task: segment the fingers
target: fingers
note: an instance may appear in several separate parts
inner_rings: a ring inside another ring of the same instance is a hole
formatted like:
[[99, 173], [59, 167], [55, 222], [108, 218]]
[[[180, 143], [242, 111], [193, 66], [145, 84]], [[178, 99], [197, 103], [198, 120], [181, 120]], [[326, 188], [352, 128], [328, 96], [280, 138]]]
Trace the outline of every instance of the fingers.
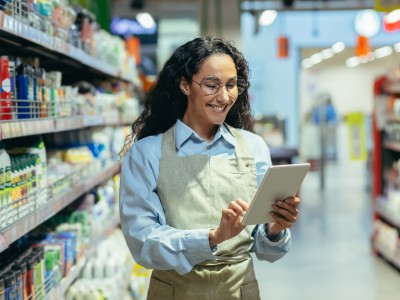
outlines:
[[223, 217], [234, 218], [238, 216], [238, 215], [234, 210], [227, 208], [222, 210], [222, 215]]
[[246, 211], [247, 211], [249, 207], [249, 203], [248, 203], [241, 199], [237, 199], [236, 202], [237, 203]]
[[274, 219], [282, 228], [283, 229], [287, 228], [291, 228], [293, 226], [294, 222], [291, 222], [289, 221], [284, 217], [278, 213], [274, 212], [270, 212], [270, 214]]
[[243, 219], [242, 215], [239, 214], [233, 210], [228, 208], [229, 209], [223, 209], [222, 211], [222, 215], [221, 224], [223, 224], [223, 226], [229, 226], [225, 229], [229, 228], [231, 229], [234, 228], [239, 228], [243, 229], [245, 227], [242, 223], [242, 219]]
[[300, 202], [300, 198], [296, 197], [291, 197], [287, 198], [281, 201], [285, 201], [284, 202], [293, 206], [296, 207], [300, 204], [301, 200]]
[[289, 218], [297, 216], [299, 212], [298, 209], [290, 204], [288, 204], [284, 201], [278, 200], [273, 206], [272, 204], [273, 209], [277, 211], [277, 212], [285, 217], [289, 217]]
[[228, 209], [234, 210], [237, 215], [244, 216], [245, 213], [248, 209], [249, 205], [244, 201], [240, 199], [239, 199], [235, 201], [231, 201], [228, 207]]
[[[277, 202], [272, 206], [273, 210], [271, 213], [271, 215], [281, 226], [285, 228], [289, 228], [296, 222], [298, 213], [299, 213], [298, 209], [296, 207], [297, 204], [301, 202], [299, 198], [292, 197], [284, 200], [275, 201]], [[291, 205], [294, 203], [296, 205]]]

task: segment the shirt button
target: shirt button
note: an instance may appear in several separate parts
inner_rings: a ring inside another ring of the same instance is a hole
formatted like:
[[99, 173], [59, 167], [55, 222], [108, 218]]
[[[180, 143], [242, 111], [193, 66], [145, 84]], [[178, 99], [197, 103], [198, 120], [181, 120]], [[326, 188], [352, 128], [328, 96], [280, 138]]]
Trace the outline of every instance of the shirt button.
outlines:
[[246, 167], [250, 167], [248, 166], [251, 164], [247, 163], [245, 165]]

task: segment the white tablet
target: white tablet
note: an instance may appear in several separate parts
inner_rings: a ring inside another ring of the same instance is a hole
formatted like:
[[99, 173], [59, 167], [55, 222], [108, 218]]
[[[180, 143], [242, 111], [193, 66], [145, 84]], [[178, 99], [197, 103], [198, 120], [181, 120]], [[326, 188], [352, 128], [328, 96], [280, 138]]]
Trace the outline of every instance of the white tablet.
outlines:
[[250, 204], [249, 208], [244, 217], [242, 223], [245, 225], [261, 224], [275, 222], [275, 220], [268, 214], [272, 210], [272, 206], [276, 200], [282, 200], [296, 195], [297, 194], [306, 175], [310, 168], [310, 163], [302, 163], [300, 164], [278, 165], [269, 167], [259, 187]]

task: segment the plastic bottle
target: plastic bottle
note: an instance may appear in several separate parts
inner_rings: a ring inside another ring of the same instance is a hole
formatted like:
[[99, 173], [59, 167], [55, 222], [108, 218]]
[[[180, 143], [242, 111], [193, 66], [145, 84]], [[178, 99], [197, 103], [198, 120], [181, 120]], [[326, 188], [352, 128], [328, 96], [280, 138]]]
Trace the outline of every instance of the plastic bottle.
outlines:
[[86, 278], [90, 279], [93, 278], [93, 263], [90, 259], [86, 264], [83, 271], [82, 276], [82, 278]]
[[37, 260], [35, 255], [33, 255], [28, 259], [27, 278], [26, 287], [28, 298], [33, 300], [36, 299], [35, 295], [36, 275], [35, 269]]
[[25, 119], [30, 118], [30, 114], [29, 103], [27, 100], [31, 100], [29, 98], [29, 81], [28, 66], [25, 64], [20, 64], [17, 68], [16, 76], [17, 92], [18, 100], [24, 100], [18, 102], [18, 119]]
[[34, 169], [32, 158], [32, 154], [26, 154], [25, 157], [26, 157], [27, 173], [27, 181], [26, 186], [27, 184], [26, 195], [26, 202], [24, 202], [24, 206], [27, 203], [32, 202], [34, 198], [33, 189], [33, 167]]
[[36, 201], [40, 206], [47, 201], [46, 189], [47, 183], [47, 159], [45, 146], [43, 141], [41, 137], [36, 137], [38, 138], [31, 139], [26, 143], [30, 145], [27, 147], [17, 147], [10, 150], [13, 154], [25, 153], [26, 154], [35, 155], [36, 162], [35, 160], [36, 180], [37, 184], [36, 191], [37, 189], [36, 197]]
[[14, 213], [15, 219], [14, 217], [14, 222], [20, 218], [19, 213], [19, 209], [21, 198], [22, 200], [23, 192], [24, 179], [23, 176], [23, 166], [22, 157], [18, 156], [15, 157], [16, 161], [16, 169], [15, 174], [16, 172], [16, 178], [15, 182], [16, 188], [15, 197], [13, 200], [13, 207]]
[[[17, 99], [16, 82], [16, 62], [14, 57], [10, 56], [8, 56], [9, 58], [9, 72], [10, 76], [11, 94], [11, 100], [13, 101]], [[12, 120], [17, 119], [17, 113], [16, 109], [12, 109]]]
[[[3, 147], [0, 151], [0, 156], [3, 158], [1, 159], [3, 162], [5, 175], [4, 190], [3, 207], [5, 207], [6, 215], [7, 216], [12, 208], [11, 205], [12, 201], [11, 192], [12, 188], [11, 183], [11, 159], [9, 155]], [[6, 219], [6, 221], [1, 223], [2, 225], [3, 223], [8, 224]]]
[[9, 64], [10, 83], [11, 87], [11, 99], [17, 99], [16, 92], [16, 81], [15, 83], [16, 74], [15, 61], [14, 57], [8, 56]]
[[[0, 211], [2, 211], [5, 206], [6, 202], [5, 197], [6, 199], [5, 192], [5, 161], [2, 156], [1, 153], [6, 150], [4, 150], [4, 146], [1, 142], [0, 145]], [[0, 228], [2, 228], [2, 224], [0, 221]]]
[[22, 276], [21, 270], [14, 270], [15, 280], [15, 282], [16, 300], [22, 300], [23, 295], [23, 291]]
[[11, 92], [11, 85], [9, 69], [9, 61], [7, 56], [1, 56], [0, 59], [0, 120], [12, 120], [12, 113]]
[[105, 270], [104, 260], [99, 258], [96, 260], [94, 264], [94, 278], [104, 278], [104, 268]]
[[41, 89], [42, 98], [41, 100], [40, 117], [43, 118], [47, 117], [48, 115], [48, 110], [49, 94], [49, 90], [46, 84], [46, 72], [44, 69], [40, 69], [40, 73]]
[[4, 280], [5, 286], [5, 299], [8, 300], [17, 300], [16, 293], [16, 281], [15, 276], [13, 272], [9, 272], [4, 275], [5, 282]]
[[44, 257], [44, 249], [42, 248], [33, 248], [35, 255], [36, 259], [35, 270], [34, 269], [35, 274], [36, 282], [35, 280], [36, 285], [35, 290], [36, 290], [37, 300], [42, 300], [44, 297], [45, 286], [44, 281], [44, 264], [45, 266]]
[[19, 270], [21, 273], [21, 299], [23, 300], [27, 299], [26, 287], [27, 269], [27, 265], [26, 261], [22, 258], [20, 259], [19, 259], [14, 263], [12, 268], [15, 270]]
[[23, 206], [27, 201], [28, 178], [28, 172], [26, 155], [23, 155], [19, 156], [20, 179], [20, 186], [21, 196], [18, 200], [17, 205], [16, 205], [18, 209], [18, 219], [19, 219], [23, 217], [25, 212]]
[[34, 100], [34, 104], [33, 102], [32, 105], [31, 110], [32, 108], [31, 118], [37, 118], [37, 114], [38, 92], [38, 79], [37, 68], [33, 67], [32, 67], [31, 71], [32, 83], [33, 96], [32, 100]]
[[28, 149], [29, 153], [33, 153], [39, 155], [40, 162], [36, 161], [36, 163], [40, 163], [41, 168], [37, 168], [37, 173], [39, 185], [38, 187], [39, 191], [37, 195], [37, 199], [41, 205], [47, 201], [47, 158], [45, 146], [43, 141], [42, 138], [37, 138], [30, 148]]

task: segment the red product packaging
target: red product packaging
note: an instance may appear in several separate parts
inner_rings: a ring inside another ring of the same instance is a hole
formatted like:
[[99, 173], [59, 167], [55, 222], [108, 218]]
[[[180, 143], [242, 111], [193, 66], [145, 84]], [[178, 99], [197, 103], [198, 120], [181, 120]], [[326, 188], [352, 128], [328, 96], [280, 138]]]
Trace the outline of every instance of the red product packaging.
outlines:
[[0, 120], [12, 120], [11, 95], [11, 84], [9, 68], [9, 61], [7, 56], [1, 56], [0, 59]]

